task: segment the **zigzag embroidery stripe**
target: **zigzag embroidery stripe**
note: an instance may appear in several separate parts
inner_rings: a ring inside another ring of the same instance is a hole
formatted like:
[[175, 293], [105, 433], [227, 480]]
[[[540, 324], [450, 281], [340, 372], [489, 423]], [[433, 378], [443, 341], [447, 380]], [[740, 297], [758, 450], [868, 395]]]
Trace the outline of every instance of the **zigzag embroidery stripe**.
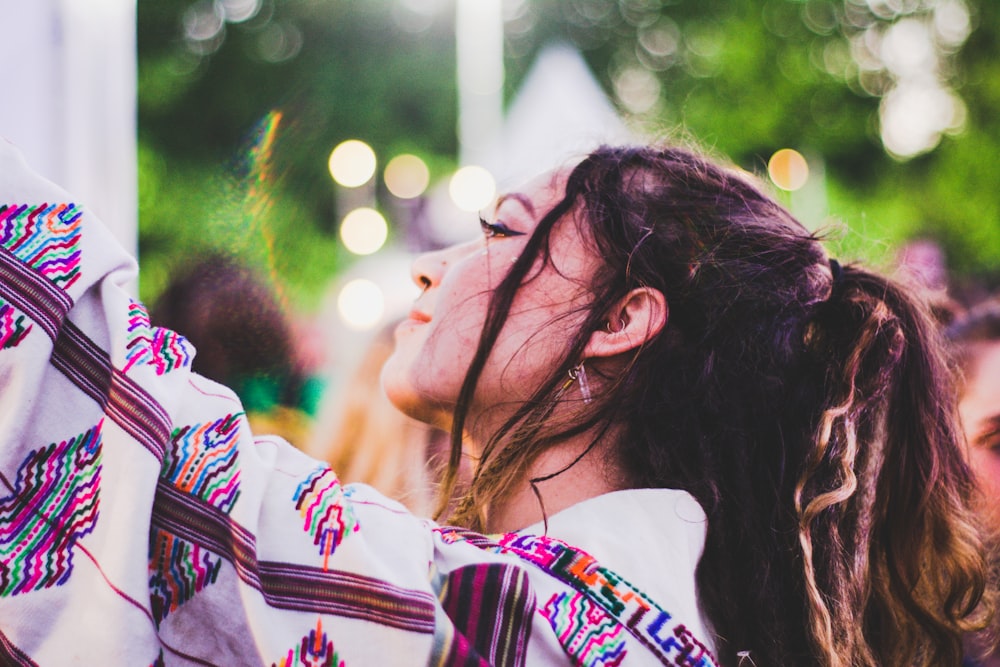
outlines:
[[322, 619], [319, 618], [315, 629], [310, 631], [308, 635], [304, 636], [297, 646], [275, 663], [271, 667], [297, 667], [306, 665], [320, 667], [345, 667], [344, 661], [340, 659], [334, 648], [333, 644], [322, 627]]
[[563, 592], [554, 595], [540, 610], [542, 616], [548, 620], [567, 654], [575, 660], [577, 665], [591, 667], [617, 667], [624, 659], [627, 653], [626, 646], [622, 636], [623, 627], [613, 618], [583, 594]]
[[191, 354], [186, 339], [175, 332], [159, 327], [151, 327], [147, 310], [141, 303], [132, 301], [129, 306], [128, 317], [128, 331], [126, 343], [126, 361], [122, 370], [126, 373], [134, 366], [142, 364], [152, 367], [157, 375], [162, 375], [176, 368], [184, 367], [190, 364]]
[[187, 426], [175, 430], [172, 435], [172, 445], [164, 460], [160, 476], [178, 489], [228, 513], [239, 495], [240, 469], [238, 465], [238, 444], [242, 413], [235, 413], [207, 423]]
[[82, 234], [82, 210], [74, 203], [53, 204], [28, 205], [0, 205], [0, 244], [9, 250], [24, 263], [55, 284], [67, 290], [80, 276], [81, 254], [79, 244]]
[[328, 614], [371, 621], [390, 627], [426, 634], [434, 632], [434, 597], [428, 592], [400, 588], [377, 579], [301, 565], [282, 563], [257, 562], [254, 537], [223, 512], [183, 493], [161, 481], [157, 487], [152, 520], [153, 526], [208, 549], [229, 561], [245, 584], [259, 590], [268, 604], [277, 608]]
[[171, 534], [161, 530], [151, 531], [150, 548], [150, 599], [154, 618], [159, 622], [217, 579], [222, 559], [194, 544], [182, 540]]
[[30, 323], [26, 323], [27, 316], [0, 298], [0, 350], [15, 348], [27, 335], [34, 326]]
[[102, 422], [83, 434], [33, 450], [21, 461], [13, 486], [0, 474], [12, 494], [0, 499], [0, 555], [4, 564], [0, 596], [7, 597], [61, 585], [69, 579], [73, 571], [76, 542], [93, 530], [99, 513], [102, 446], [100, 441]]
[[310, 535], [324, 557], [331, 556], [348, 535], [359, 530], [359, 524], [350, 505], [346, 500], [339, 480], [334, 472], [327, 465], [320, 465], [297, 486], [292, 498], [303, 520], [303, 530]]
[[46, 332], [53, 341], [57, 338], [60, 326], [73, 303], [68, 294], [26, 266], [9, 251], [0, 246], [0, 295], [18, 309], [26, 314]]
[[166, 445], [170, 438], [169, 419], [162, 407], [138, 385], [111, 365], [110, 358], [70, 321], [66, 319], [56, 341], [51, 363], [82, 391], [88, 395], [104, 409], [110, 418], [154, 455], [158, 461], [162, 462]]
[[[672, 615], [665, 611], [639, 590], [613, 572], [600, 566], [589, 554], [552, 538], [513, 533], [497, 536], [499, 540], [458, 528], [443, 527], [436, 530], [446, 543], [466, 541], [481, 549], [514, 555], [546, 572], [586, 596], [614, 617], [641, 643], [652, 651], [664, 665], [685, 665], [691, 667], [717, 667], [718, 663], [711, 653], [682, 623], [671, 623]], [[667, 636], [660, 636], [667, 629]]]
[[498, 545], [498, 550], [516, 555], [542, 569], [588, 597], [624, 625], [632, 635], [655, 654], [664, 665], [684, 664], [693, 667], [717, 667], [718, 663], [707, 648], [699, 642], [683, 624], [673, 622], [673, 617], [631, 584], [614, 573], [600, 566], [592, 556], [553, 539], [527, 535], [510, 534], [502, 537]]

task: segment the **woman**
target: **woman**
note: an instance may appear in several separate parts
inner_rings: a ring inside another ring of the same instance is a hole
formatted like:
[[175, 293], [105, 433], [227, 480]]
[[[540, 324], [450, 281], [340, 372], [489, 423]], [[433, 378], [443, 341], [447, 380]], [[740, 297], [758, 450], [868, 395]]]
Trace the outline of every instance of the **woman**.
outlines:
[[1000, 497], [1000, 299], [993, 298], [983, 301], [955, 319], [944, 331], [952, 346], [961, 371], [959, 410], [966, 440], [970, 447], [971, 465], [987, 492], [988, 498], [986, 511], [990, 513], [991, 523], [995, 530], [1000, 530], [1000, 511], [993, 500]]
[[[453, 421], [453, 465], [463, 431], [471, 433], [479, 463], [473, 487], [454, 520], [491, 532], [518, 529], [587, 497], [622, 488], [669, 487], [689, 491], [708, 514], [706, 546], [698, 568], [699, 599], [725, 663], [747, 648], [760, 664], [943, 664], [959, 660], [958, 630], [967, 623], [983, 590], [983, 569], [967, 506], [971, 483], [960, 456], [946, 382], [928, 319], [904, 291], [874, 274], [827, 260], [817, 240], [742, 177], [679, 150], [604, 149], [569, 171], [537, 184], [531, 197], [506, 197], [485, 227], [488, 243], [443, 251], [415, 263], [416, 279], [426, 290], [383, 375], [391, 399], [418, 419]], [[567, 373], [579, 380], [577, 393], [565, 392]]]
[[[959, 394], [959, 412], [969, 453], [970, 464], [984, 491], [981, 510], [993, 532], [993, 546], [989, 553], [995, 564], [998, 554], [995, 540], [1000, 533], [1000, 510], [996, 501], [1000, 498], [1000, 299], [994, 298], [982, 301], [956, 317], [945, 329], [946, 336], [951, 345], [960, 371]], [[967, 662], [984, 667], [1000, 666], [1000, 652], [995, 651], [981, 662]]]
[[[414, 278], [424, 289], [382, 374], [389, 398], [409, 415], [452, 430], [452, 453], [440, 507], [446, 507], [464, 449], [476, 462], [474, 477], [448, 520], [462, 529], [423, 523], [364, 487], [341, 488], [330, 471], [277, 442], [251, 438], [231, 397], [193, 374], [157, 373], [166, 348], [142, 347], [152, 363], [118, 373], [129, 339], [115, 334], [128, 303], [105, 278], [74, 283], [66, 294], [73, 306], [65, 324], [40, 316], [42, 335], [21, 337], [1, 359], [0, 378], [37, 377], [37, 359], [51, 358], [41, 384], [0, 385], [9, 414], [45, 415], [77, 387], [95, 404], [68, 413], [77, 426], [96, 423], [76, 446], [55, 438], [53, 421], [32, 419], [2, 434], [5, 479], [56, 457], [78, 480], [101, 454], [101, 495], [122, 500], [106, 521], [80, 519], [71, 536], [81, 566], [57, 579], [10, 575], [0, 601], [4, 625], [6, 656], [66, 657], [63, 633], [76, 633], [75, 655], [95, 654], [107, 665], [124, 655], [184, 664], [266, 662], [312, 618], [315, 626], [281, 664], [320, 656], [330, 664], [516, 664], [849, 665], [959, 664], [962, 633], [980, 626], [988, 597], [980, 537], [970, 506], [973, 483], [958, 446], [955, 417], [933, 328], [920, 306], [887, 279], [828, 259], [817, 240], [741, 175], [679, 149], [605, 148], [510, 195], [482, 223], [485, 238], [422, 257], [414, 265]], [[104, 539], [112, 529], [131, 546], [149, 532], [148, 605], [118, 543]], [[118, 653], [108, 657], [99, 632], [82, 633], [77, 616], [51, 612], [75, 607], [103, 599], [102, 634], [114, 627]], [[110, 348], [108, 391], [93, 391], [75, 362], [92, 346]], [[19, 283], [0, 283], [2, 297], [29, 315], [40, 310]], [[125, 417], [138, 411], [170, 431], [166, 444]], [[129, 399], [141, 390], [161, 409], [142, 411]], [[23, 502], [6, 511], [8, 521], [30, 514]], [[154, 493], [149, 490], [150, 458], [159, 470]]]

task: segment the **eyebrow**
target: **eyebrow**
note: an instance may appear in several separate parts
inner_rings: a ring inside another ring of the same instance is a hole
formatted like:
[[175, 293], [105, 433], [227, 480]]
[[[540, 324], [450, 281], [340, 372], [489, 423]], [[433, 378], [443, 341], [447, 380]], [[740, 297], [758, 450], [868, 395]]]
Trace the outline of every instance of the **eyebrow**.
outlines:
[[493, 210], [496, 211], [500, 208], [502, 204], [509, 200], [519, 203], [530, 215], [535, 216], [535, 210], [530, 198], [523, 194], [514, 192], [505, 194], [499, 197]]

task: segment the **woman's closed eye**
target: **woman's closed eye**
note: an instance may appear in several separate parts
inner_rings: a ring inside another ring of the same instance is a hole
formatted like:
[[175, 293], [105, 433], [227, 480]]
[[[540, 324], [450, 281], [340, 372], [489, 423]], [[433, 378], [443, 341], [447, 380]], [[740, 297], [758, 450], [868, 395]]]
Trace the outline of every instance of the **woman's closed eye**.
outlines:
[[520, 236], [525, 234], [525, 232], [514, 230], [501, 221], [491, 222], [487, 221], [484, 217], [480, 216], [479, 219], [481, 228], [484, 235], [487, 239]]
[[975, 436], [974, 445], [984, 449], [990, 449], [995, 453], [1000, 454], [1000, 415], [994, 415], [985, 421], [979, 433]]

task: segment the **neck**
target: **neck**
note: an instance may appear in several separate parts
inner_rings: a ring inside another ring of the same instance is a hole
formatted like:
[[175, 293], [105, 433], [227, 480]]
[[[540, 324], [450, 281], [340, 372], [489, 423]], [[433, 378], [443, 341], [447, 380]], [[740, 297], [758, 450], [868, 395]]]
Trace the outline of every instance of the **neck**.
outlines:
[[[590, 439], [581, 437], [554, 446], [543, 453], [534, 461], [523, 481], [488, 510], [486, 528], [489, 533], [513, 532], [524, 528], [584, 500], [627, 487], [621, 470], [611, 450], [612, 446], [605, 441], [598, 443], [577, 462], [573, 463], [588, 447]], [[569, 468], [549, 479], [536, 482], [537, 496], [529, 480], [543, 478], [563, 470]]]

